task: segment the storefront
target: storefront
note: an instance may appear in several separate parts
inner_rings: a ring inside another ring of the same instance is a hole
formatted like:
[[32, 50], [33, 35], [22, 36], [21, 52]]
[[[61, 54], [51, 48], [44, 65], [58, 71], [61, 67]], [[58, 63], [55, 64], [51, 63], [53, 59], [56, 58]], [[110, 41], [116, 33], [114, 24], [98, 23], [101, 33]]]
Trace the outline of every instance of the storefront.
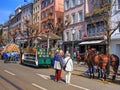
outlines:
[[[87, 48], [95, 48], [96, 50], [97, 51], [101, 53], [106, 53], [106, 45], [104, 40], [93, 40], [89, 41], [84, 41], [80, 43], [79, 44], [79, 45], [81, 49], [81, 53], [84, 53]], [[85, 49], [82, 49], [83, 48]]]

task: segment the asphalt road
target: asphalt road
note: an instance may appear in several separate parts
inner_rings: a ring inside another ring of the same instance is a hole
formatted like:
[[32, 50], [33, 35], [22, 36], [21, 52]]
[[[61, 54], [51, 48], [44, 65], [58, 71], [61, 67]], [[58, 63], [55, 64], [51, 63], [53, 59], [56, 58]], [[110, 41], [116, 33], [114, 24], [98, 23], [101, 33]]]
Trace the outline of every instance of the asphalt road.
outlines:
[[65, 84], [64, 79], [65, 81], [65, 73], [63, 70], [62, 75], [63, 81], [59, 83], [55, 82], [54, 79], [54, 73], [55, 73], [54, 69], [50, 68], [40, 67], [42, 68], [36, 68], [22, 65], [18, 63], [17, 64], [13, 63], [3, 63], [2, 59], [1, 61], [0, 59], [0, 90], [120, 90], [120, 85], [115, 84], [106, 82], [103, 82], [99, 80], [86, 78], [87, 77], [83, 77], [74, 74], [74, 70], [71, 79], [71, 84], [69, 85]]

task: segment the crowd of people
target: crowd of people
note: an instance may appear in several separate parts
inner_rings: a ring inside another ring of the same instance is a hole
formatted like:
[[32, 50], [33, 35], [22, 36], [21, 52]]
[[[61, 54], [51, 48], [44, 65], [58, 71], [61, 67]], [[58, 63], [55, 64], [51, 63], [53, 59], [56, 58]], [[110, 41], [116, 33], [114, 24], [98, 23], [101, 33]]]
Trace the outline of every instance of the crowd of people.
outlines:
[[13, 61], [15, 64], [18, 60], [19, 54], [18, 52], [3, 52], [3, 56], [2, 54], [4, 61], [4, 63], [6, 63], [10, 61]]
[[55, 81], [60, 82], [61, 82], [61, 77], [62, 71], [63, 69], [66, 73], [65, 77], [65, 81], [68, 85], [69, 83], [70, 85], [71, 73], [73, 70], [73, 61], [70, 56], [70, 53], [69, 52], [64, 55], [64, 54], [63, 50], [56, 50], [54, 56], [53, 61], [54, 59], [54, 63], [55, 75]]

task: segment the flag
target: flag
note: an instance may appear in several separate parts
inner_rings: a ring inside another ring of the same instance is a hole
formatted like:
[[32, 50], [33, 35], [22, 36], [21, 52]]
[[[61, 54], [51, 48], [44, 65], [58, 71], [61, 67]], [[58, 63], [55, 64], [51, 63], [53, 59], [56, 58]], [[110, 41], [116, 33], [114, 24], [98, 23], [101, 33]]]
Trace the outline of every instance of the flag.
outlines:
[[27, 2], [27, 0], [24, 0], [24, 2]]

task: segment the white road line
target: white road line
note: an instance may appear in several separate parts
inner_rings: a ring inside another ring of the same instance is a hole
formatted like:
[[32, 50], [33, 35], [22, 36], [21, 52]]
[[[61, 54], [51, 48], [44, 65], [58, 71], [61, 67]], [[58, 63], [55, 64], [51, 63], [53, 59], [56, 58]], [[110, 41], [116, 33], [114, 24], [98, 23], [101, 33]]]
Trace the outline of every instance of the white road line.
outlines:
[[37, 73], [36, 72], [37, 75], [45, 79], [50, 79], [50, 76], [45, 75]]
[[69, 84], [72, 86], [78, 88], [85, 90], [91, 90], [80, 86], [78, 86], [73, 84]]
[[32, 85], [42, 90], [48, 90], [34, 83], [32, 83]]
[[11, 75], [16, 75], [14, 73], [10, 72], [11, 71], [3, 70], [6, 72]]

